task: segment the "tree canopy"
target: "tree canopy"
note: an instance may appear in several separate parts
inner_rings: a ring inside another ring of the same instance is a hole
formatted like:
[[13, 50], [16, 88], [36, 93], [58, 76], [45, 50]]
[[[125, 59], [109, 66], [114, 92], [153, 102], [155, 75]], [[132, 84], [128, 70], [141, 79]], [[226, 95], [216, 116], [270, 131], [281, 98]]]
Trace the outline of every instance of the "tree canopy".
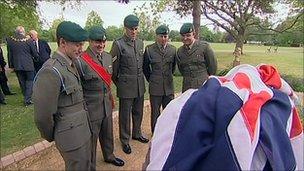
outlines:
[[[270, 0], [266, 1], [260, 0], [203, 0], [199, 1], [193, 0], [160, 0], [155, 2], [159, 8], [158, 12], [163, 12], [163, 4], [167, 4], [167, 10], [171, 10], [176, 11], [181, 17], [192, 14], [193, 18], [193, 22], [196, 28], [195, 30], [199, 30], [200, 22], [200, 18], [202, 14], [207, 19], [212, 22], [217, 26], [220, 27], [230, 34], [236, 42], [236, 50], [239, 46], [242, 50], [243, 45], [247, 37], [257, 32], [250, 32], [256, 30], [257, 27], [264, 30], [270, 30], [274, 32], [279, 32], [281, 33], [293, 27], [295, 23], [299, 21], [299, 19], [303, 14], [303, 3], [301, 3], [301, 0]], [[279, 29], [274, 27], [275, 22], [268, 25], [263, 25], [264, 21], [269, 19], [278, 14], [274, 7], [279, 4], [289, 6], [289, 15], [294, 16], [293, 20]]]
[[88, 29], [92, 27], [93, 26], [101, 26], [103, 25], [103, 21], [99, 15], [96, 11], [92, 10], [88, 15], [85, 25], [85, 29]]

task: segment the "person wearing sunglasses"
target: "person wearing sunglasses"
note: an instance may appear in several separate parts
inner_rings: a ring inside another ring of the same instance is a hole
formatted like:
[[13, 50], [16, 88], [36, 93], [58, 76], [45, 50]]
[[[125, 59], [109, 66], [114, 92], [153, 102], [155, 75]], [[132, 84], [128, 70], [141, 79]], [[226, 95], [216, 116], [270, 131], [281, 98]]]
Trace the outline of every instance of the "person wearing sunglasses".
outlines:
[[208, 43], [204, 41], [196, 40], [195, 35], [194, 27], [192, 23], [184, 23], [180, 29], [180, 33], [183, 44], [177, 51], [177, 62], [178, 68], [183, 78], [182, 93], [189, 89], [196, 89], [202, 86], [204, 82], [210, 75], [215, 75], [217, 68], [217, 60], [212, 49]]
[[119, 99], [119, 135], [122, 146], [123, 151], [127, 154], [131, 154], [131, 147], [129, 143], [131, 135], [131, 116], [132, 118], [132, 139], [136, 140], [142, 143], [148, 143], [149, 140], [142, 135], [141, 128], [143, 113], [145, 85], [143, 70], [143, 50], [144, 46], [143, 41], [138, 39], [138, 32], [139, 20], [137, 16], [133, 15], [128, 15], [124, 20], [124, 26], [125, 32], [123, 36], [113, 42], [112, 48], [110, 52], [113, 58], [113, 70], [112, 79], [117, 88], [117, 96]]

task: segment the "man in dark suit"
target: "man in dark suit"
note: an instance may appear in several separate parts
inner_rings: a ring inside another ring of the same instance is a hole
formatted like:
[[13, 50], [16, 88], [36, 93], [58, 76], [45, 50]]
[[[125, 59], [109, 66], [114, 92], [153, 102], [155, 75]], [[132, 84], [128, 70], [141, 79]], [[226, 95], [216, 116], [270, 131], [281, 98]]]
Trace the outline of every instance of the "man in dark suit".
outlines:
[[6, 63], [4, 59], [2, 48], [0, 46], [0, 84], [2, 91], [4, 95], [12, 95], [17, 94], [12, 92], [11, 92], [8, 86], [7, 81], [8, 81], [7, 77], [5, 73], [5, 69]]
[[51, 50], [51, 49], [47, 42], [44, 40], [38, 38], [38, 33], [34, 30], [31, 30], [29, 33], [31, 38], [32, 38], [34, 46], [35, 45], [38, 55], [39, 55], [38, 60], [34, 62], [34, 65], [36, 73], [39, 71], [42, 66], [44, 62], [50, 58]]
[[25, 36], [25, 31], [23, 27], [22, 26], [18, 26], [15, 31], [15, 35], [9, 38], [7, 38], [7, 48], [9, 67], [13, 69], [16, 73], [22, 92], [24, 96], [24, 102], [25, 106], [31, 105], [32, 103], [31, 99], [33, 83], [34, 75], [35, 77], [34, 60], [38, 60], [38, 55], [36, 51], [35, 47], [31, 39], [27, 39]]

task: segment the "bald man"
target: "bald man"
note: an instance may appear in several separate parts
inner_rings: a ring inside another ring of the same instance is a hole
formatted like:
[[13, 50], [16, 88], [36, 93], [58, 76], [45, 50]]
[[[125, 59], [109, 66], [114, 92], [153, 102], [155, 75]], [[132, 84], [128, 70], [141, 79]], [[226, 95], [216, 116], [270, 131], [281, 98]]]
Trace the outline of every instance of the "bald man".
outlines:
[[36, 48], [36, 50], [39, 56], [37, 61], [35, 61], [34, 66], [35, 64], [35, 68], [36, 74], [39, 71], [45, 61], [50, 58], [51, 50], [51, 49], [47, 42], [44, 40], [38, 38], [38, 34], [37, 31], [33, 30], [32, 29], [29, 33], [31, 38], [33, 41], [33, 43]]

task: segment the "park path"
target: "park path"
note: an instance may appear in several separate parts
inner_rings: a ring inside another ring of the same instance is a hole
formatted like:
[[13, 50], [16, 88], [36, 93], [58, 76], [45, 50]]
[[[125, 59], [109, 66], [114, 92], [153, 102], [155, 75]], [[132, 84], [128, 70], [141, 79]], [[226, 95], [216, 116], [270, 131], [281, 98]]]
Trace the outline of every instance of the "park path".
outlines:
[[[142, 170], [142, 165], [145, 160], [146, 154], [149, 148], [149, 144], [144, 144], [137, 141], [131, 140], [130, 145], [132, 149], [132, 153], [128, 155], [123, 152], [121, 146], [118, 135], [119, 135], [118, 122], [118, 116], [114, 115], [113, 125], [114, 137], [114, 154], [118, 157], [122, 158], [125, 162], [125, 165], [122, 167], [117, 167], [113, 165], [104, 162], [101, 151], [100, 147], [98, 144], [97, 155], [97, 170]], [[64, 162], [61, 156], [54, 145], [49, 148], [40, 152], [21, 161], [13, 164], [3, 169], [4, 170], [64, 170]], [[148, 101], [145, 101], [145, 107], [143, 120], [142, 125], [143, 136], [144, 135], [150, 139], [151, 139], [150, 122], [150, 109], [148, 105]]]

